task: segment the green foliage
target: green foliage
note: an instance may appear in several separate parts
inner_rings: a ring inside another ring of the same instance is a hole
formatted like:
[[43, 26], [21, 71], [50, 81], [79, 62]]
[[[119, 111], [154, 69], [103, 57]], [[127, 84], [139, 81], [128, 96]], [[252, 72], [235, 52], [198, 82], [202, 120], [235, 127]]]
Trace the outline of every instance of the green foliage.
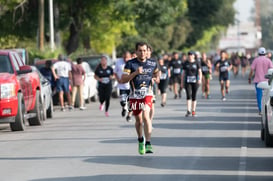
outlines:
[[19, 40], [19, 38], [13, 35], [8, 35], [6, 36], [0, 37], [0, 48], [3, 49], [11, 48], [15, 48]]
[[273, 12], [272, 8], [273, 2], [270, 0], [260, 0], [260, 19], [262, 35], [262, 46], [266, 47], [268, 49], [273, 50], [273, 43], [272, 38], [273, 40], [273, 34], [272, 30], [273, 26]]
[[223, 26], [227, 27], [229, 24], [233, 24], [234, 17], [235, 13], [235, 11], [233, 7], [234, 0], [208, 0], [204, 1], [196, 0], [188, 0], [188, 6], [189, 10], [187, 15], [192, 26], [193, 30], [189, 35], [187, 38], [186, 43], [182, 46], [185, 47], [190, 47], [195, 45], [199, 39], [200, 39], [204, 36], [203, 33], [208, 29], [213, 26]]
[[141, 40], [147, 41], [153, 48], [156, 53], [193, 48], [203, 50], [210, 48], [215, 47], [219, 34], [219, 27], [226, 27], [233, 22], [234, 17], [233, 0], [208, 0], [204, 1], [198, 0], [105, 0], [55, 0], [54, 3], [55, 12], [60, 12], [54, 15], [55, 24], [54, 27], [56, 32], [61, 35], [61, 45], [55, 52], [51, 52], [48, 47], [49, 30], [48, 1], [45, 1], [45, 52], [36, 51], [37, 42], [38, 22], [38, 0], [32, 0], [25, 1], [17, 0], [0, 0], [0, 24], [2, 25], [0, 33], [0, 48], [27, 47], [30, 51], [30, 56], [44, 58], [55, 56], [65, 49], [72, 57], [87, 53], [105, 53], [110, 54], [115, 46], [119, 55], [125, 50], [134, 51], [134, 46], [136, 41]]
[[30, 64], [33, 64], [35, 59], [41, 59], [52, 58], [56, 58], [56, 60], [59, 54], [64, 54], [64, 50], [60, 49], [57, 49], [53, 51], [51, 51], [49, 47], [46, 47], [44, 51], [40, 51], [39, 49], [35, 48], [32, 49], [28, 49], [29, 57]]
[[188, 49], [183, 50], [186, 52], [190, 50], [197, 50], [203, 52], [207, 52], [212, 49], [216, 49], [217, 48], [217, 44], [213, 44], [213, 40], [218, 38], [220, 34], [224, 29], [224, 27], [222, 26], [214, 26], [208, 29], [203, 32], [203, 36], [196, 42], [196, 44]]

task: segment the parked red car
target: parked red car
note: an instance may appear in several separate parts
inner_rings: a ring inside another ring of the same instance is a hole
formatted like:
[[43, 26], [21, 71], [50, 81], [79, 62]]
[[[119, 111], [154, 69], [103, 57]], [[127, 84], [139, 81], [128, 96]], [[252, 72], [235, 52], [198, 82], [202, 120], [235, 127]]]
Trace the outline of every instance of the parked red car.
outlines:
[[30, 66], [24, 64], [23, 60], [17, 52], [10, 50], [0, 50], [0, 123], [10, 123], [11, 131], [23, 131], [25, 128], [25, 123], [27, 119], [30, 125], [41, 125], [41, 117], [43, 113], [43, 106], [41, 97], [40, 92], [40, 81], [37, 72], [33, 72]]

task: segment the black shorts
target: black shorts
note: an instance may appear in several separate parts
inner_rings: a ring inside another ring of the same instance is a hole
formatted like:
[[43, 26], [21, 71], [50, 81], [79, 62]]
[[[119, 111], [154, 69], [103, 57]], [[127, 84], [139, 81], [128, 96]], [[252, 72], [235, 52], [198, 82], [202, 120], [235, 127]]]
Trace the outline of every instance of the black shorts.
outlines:
[[161, 79], [158, 85], [158, 89], [159, 89], [161, 94], [166, 93], [166, 90], [168, 86], [168, 79]]
[[172, 83], [176, 83], [181, 84], [181, 75], [174, 75], [170, 78], [172, 79]]

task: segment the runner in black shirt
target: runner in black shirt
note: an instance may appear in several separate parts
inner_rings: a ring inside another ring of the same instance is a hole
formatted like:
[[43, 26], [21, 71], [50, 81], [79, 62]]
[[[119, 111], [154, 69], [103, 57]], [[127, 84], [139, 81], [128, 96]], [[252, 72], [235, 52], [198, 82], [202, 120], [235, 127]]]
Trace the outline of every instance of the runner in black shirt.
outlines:
[[168, 86], [169, 75], [168, 66], [164, 64], [164, 61], [161, 57], [159, 60], [159, 71], [160, 81], [158, 85], [158, 89], [160, 90], [161, 98], [161, 105], [163, 108], [166, 104], [166, 99], [167, 95], [166, 90]]
[[221, 51], [221, 59], [216, 62], [216, 69], [219, 73], [219, 79], [221, 88], [222, 100], [222, 101], [226, 101], [225, 94], [225, 93], [228, 94], [228, 91], [230, 83], [229, 76], [229, 72], [232, 68], [232, 66], [228, 59], [227, 58], [227, 54], [225, 50]]
[[[153, 153], [151, 142], [152, 124], [150, 117], [150, 111], [152, 107], [153, 92], [152, 91], [152, 79], [155, 78], [157, 82], [159, 78], [158, 75], [158, 69], [157, 64], [154, 60], [147, 59], [147, 51], [148, 47], [146, 43], [142, 42], [136, 44], [136, 49], [137, 57], [127, 62], [124, 68], [124, 72], [122, 76], [122, 83], [130, 82], [130, 88], [132, 89], [130, 97], [130, 106], [136, 119], [135, 126], [138, 137], [139, 147], [139, 153], [142, 154], [149, 153]], [[144, 127], [144, 131], [145, 139], [143, 136], [143, 125]]]
[[171, 70], [171, 77], [173, 85], [173, 90], [175, 95], [174, 97], [176, 100], [179, 94], [179, 98], [181, 98], [181, 87], [180, 89], [181, 78], [183, 65], [181, 60], [179, 58], [179, 54], [176, 52], [173, 53], [173, 58], [169, 65]]
[[[189, 51], [191, 52], [188, 52], [189, 59], [184, 63], [183, 68], [184, 72], [183, 70], [181, 81], [181, 87], [185, 86], [183, 87], [186, 89], [187, 101], [187, 111], [185, 116], [188, 117], [191, 113], [193, 117], [194, 116], [196, 115], [196, 97], [198, 88], [201, 83], [202, 77], [202, 73], [200, 63], [197, 62], [193, 51]], [[184, 83], [185, 80], [185, 85]]]
[[110, 101], [112, 90], [112, 89], [113, 69], [109, 66], [107, 64], [107, 59], [104, 55], [103, 57], [102, 55], [101, 62], [97, 67], [95, 71], [95, 79], [98, 80], [98, 89], [100, 105], [100, 109], [102, 112], [104, 105], [104, 101], [105, 103], [105, 116], [109, 116], [108, 110], [110, 105]]
[[211, 63], [210, 59], [208, 59], [206, 53], [203, 52], [202, 55], [201, 63], [202, 73], [203, 77], [202, 75], [202, 97], [205, 98], [209, 99], [210, 97], [210, 82], [211, 74], [212, 70]]

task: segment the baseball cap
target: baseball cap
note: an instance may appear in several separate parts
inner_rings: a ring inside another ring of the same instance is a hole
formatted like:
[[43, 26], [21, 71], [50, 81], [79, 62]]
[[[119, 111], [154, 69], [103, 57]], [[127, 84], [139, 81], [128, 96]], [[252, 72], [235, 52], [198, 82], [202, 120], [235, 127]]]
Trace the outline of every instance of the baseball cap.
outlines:
[[261, 55], [265, 55], [266, 53], [266, 49], [264, 47], [260, 47], [258, 50], [258, 54]]

